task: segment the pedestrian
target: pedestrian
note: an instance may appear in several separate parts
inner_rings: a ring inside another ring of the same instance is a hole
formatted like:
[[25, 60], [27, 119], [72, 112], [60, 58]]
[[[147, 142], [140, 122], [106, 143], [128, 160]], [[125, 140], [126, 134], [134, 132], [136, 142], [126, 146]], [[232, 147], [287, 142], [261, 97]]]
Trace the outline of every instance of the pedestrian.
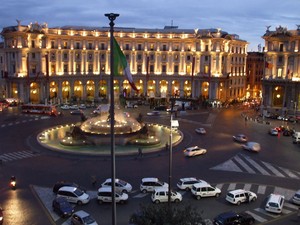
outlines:
[[139, 147], [138, 150], [138, 155], [139, 157], [143, 157], [142, 148]]

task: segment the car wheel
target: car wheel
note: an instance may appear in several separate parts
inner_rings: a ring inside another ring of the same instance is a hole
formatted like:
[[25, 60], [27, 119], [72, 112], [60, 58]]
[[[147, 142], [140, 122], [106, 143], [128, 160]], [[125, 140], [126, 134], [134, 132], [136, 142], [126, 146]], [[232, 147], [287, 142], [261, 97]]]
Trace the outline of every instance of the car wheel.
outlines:
[[240, 205], [242, 203], [239, 201], [238, 200], [237, 205]]
[[155, 204], [159, 204], [161, 202], [159, 200], [155, 200], [154, 202]]
[[122, 204], [126, 203], [122, 200], [120, 202], [120, 204], [124, 205]]
[[147, 193], [147, 191], [148, 190], [144, 189], [140, 192], [145, 193]]
[[177, 203], [181, 201], [179, 199], [175, 199], [174, 202]]
[[185, 190], [188, 191], [191, 189], [188, 187], [186, 187]]
[[82, 205], [82, 201], [78, 201], [77, 203], [78, 205]]
[[253, 202], [256, 201], [256, 197], [253, 197], [251, 201]]
[[196, 197], [197, 200], [200, 200], [201, 198], [200, 194], [199, 196], [198, 194]]
[[102, 200], [98, 200], [98, 203], [101, 204], [104, 202]]
[[122, 192], [127, 194], [128, 192], [125, 188]]
[[219, 197], [220, 195], [218, 192], [215, 196], [215, 197]]

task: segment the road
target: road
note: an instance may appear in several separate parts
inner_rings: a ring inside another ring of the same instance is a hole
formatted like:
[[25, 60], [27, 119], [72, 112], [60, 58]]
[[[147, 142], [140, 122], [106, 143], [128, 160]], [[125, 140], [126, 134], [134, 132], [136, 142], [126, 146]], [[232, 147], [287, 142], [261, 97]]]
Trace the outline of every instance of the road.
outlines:
[[[221, 212], [232, 210], [237, 211], [246, 211], [253, 215], [257, 220], [256, 224], [295, 224], [297, 207], [288, 201], [295, 191], [299, 189], [300, 171], [299, 159], [300, 153], [299, 146], [292, 144], [291, 137], [274, 137], [267, 134], [270, 125], [262, 124], [249, 121], [245, 123], [241, 115], [244, 110], [237, 108], [228, 109], [209, 109], [209, 111], [189, 111], [183, 115], [178, 115], [179, 128], [184, 134], [184, 141], [173, 148], [172, 161], [172, 187], [176, 190], [176, 182], [182, 177], [196, 176], [222, 189], [222, 195], [218, 198], [207, 198], [199, 200], [194, 199], [189, 192], [183, 192], [183, 203], [190, 204], [202, 211], [203, 217], [211, 219]], [[69, 220], [60, 219], [51, 211], [51, 202], [54, 197], [51, 190], [54, 183], [59, 180], [70, 180], [86, 187], [93, 199], [88, 205], [76, 206], [76, 210], [83, 209], [91, 213], [100, 225], [111, 224], [111, 204], [98, 205], [95, 199], [97, 187], [92, 187], [90, 177], [95, 174], [99, 184], [111, 175], [111, 164], [108, 157], [100, 157], [62, 154], [42, 148], [36, 141], [36, 135], [44, 129], [59, 124], [81, 121], [79, 116], [70, 116], [67, 112], [61, 117], [46, 117], [20, 114], [16, 108], [1, 112], [1, 118], [0, 136], [1, 146], [0, 157], [2, 161], [0, 178], [2, 182], [0, 196], [0, 204], [4, 209], [5, 225], [20, 224], [70, 224]], [[163, 152], [149, 154], [140, 159], [133, 156], [121, 156], [116, 158], [116, 176], [127, 181], [133, 185], [133, 191], [130, 195], [130, 199], [127, 205], [117, 205], [117, 221], [119, 225], [128, 224], [129, 215], [137, 210], [140, 204], [151, 204], [150, 195], [139, 193], [139, 183], [143, 177], [157, 177], [167, 182], [169, 177], [169, 157], [168, 152]], [[226, 203], [225, 198], [227, 191], [237, 188], [242, 188], [257, 192], [258, 200], [254, 203], [235, 206]], [[279, 216], [265, 213], [263, 209], [266, 198], [271, 192], [286, 195], [285, 212]], [[252, 140], [261, 143], [262, 151], [257, 154], [242, 150], [240, 144], [232, 142], [232, 134], [244, 133]], [[125, 109], [134, 115], [141, 111], [145, 121], [162, 123], [167, 125], [171, 122], [168, 113], [158, 117], [149, 117], [144, 113], [150, 110], [144, 106], [137, 109]], [[190, 159], [183, 157], [182, 151], [185, 147], [197, 145], [208, 149], [208, 154]], [[18, 187], [16, 191], [9, 190], [8, 181], [11, 175], [16, 175]], [[203, 136], [196, 134], [194, 129], [202, 126], [207, 130], [207, 134]]]

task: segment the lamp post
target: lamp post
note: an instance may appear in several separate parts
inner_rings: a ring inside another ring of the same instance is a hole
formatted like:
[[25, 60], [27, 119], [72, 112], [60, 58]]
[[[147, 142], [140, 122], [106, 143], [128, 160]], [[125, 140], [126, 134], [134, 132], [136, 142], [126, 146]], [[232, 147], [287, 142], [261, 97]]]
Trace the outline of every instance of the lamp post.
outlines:
[[112, 13], [105, 14], [105, 15], [110, 21], [109, 26], [110, 24], [110, 61], [111, 65], [110, 84], [110, 118], [111, 146], [111, 171], [112, 175], [111, 179], [112, 185], [111, 183], [112, 189], [112, 225], [116, 225], [116, 208], [115, 189], [115, 176], [116, 178], [115, 171], [115, 143], [114, 124], [115, 120], [114, 113], [114, 88], [113, 90], [114, 84], [114, 72], [115, 74], [114, 67], [113, 46], [114, 21], [119, 15], [119, 14]]

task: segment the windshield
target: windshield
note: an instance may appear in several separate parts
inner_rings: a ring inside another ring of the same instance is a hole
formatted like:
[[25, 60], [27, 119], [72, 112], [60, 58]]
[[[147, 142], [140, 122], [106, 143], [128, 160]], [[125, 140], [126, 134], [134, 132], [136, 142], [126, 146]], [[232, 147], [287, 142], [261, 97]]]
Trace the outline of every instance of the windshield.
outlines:
[[91, 224], [95, 222], [95, 221], [91, 216], [87, 216], [83, 218], [84, 224]]
[[74, 192], [76, 196], [80, 196], [84, 194], [85, 193], [81, 190], [77, 188], [76, 188]]

